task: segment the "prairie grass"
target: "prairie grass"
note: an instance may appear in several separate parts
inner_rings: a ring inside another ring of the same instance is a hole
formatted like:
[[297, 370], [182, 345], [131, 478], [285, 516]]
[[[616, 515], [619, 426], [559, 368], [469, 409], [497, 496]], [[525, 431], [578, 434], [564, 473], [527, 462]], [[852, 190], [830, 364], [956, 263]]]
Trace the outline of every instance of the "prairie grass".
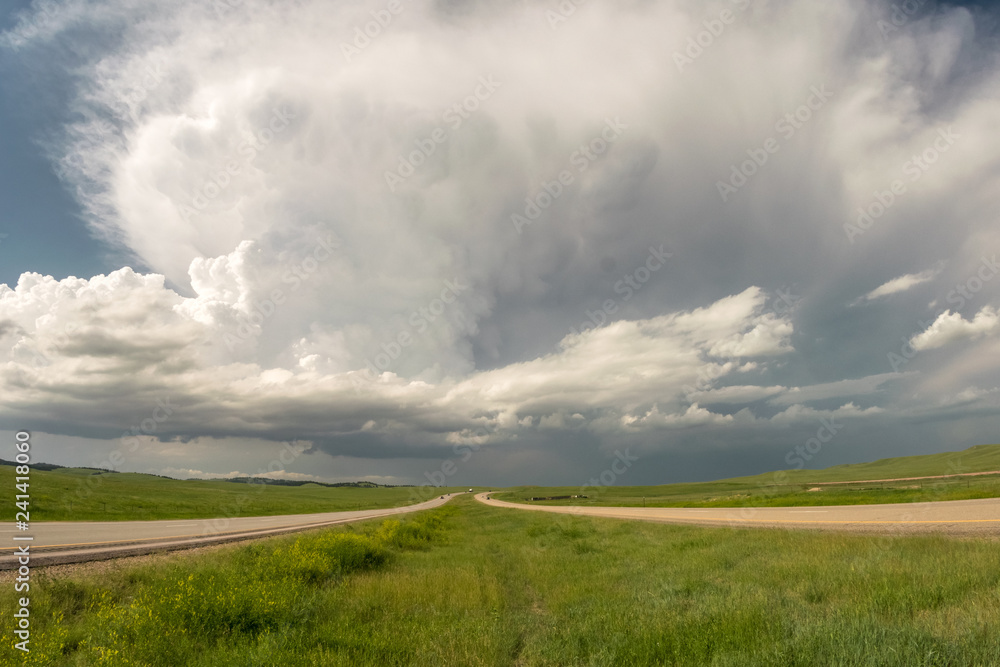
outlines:
[[[166, 565], [135, 567], [114, 581], [85, 577], [37, 579], [32, 585], [33, 650], [25, 664], [52, 665], [718, 665], [924, 665], [1000, 665], [1000, 551], [996, 542], [928, 537], [888, 537], [667, 525], [537, 513], [487, 507], [464, 495], [441, 508], [393, 521], [375, 522], [264, 541], [207, 554], [169, 557]], [[10, 648], [11, 586], [1, 590], [4, 664], [23, 664]]]

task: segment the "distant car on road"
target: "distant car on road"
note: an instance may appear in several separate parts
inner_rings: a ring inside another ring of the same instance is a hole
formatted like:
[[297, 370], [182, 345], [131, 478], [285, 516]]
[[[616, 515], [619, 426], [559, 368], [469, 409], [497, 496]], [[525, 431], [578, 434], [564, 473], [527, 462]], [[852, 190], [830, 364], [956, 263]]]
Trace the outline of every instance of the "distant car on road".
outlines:
[[468, 491], [469, 493], [473, 493], [473, 489], [471, 487]]

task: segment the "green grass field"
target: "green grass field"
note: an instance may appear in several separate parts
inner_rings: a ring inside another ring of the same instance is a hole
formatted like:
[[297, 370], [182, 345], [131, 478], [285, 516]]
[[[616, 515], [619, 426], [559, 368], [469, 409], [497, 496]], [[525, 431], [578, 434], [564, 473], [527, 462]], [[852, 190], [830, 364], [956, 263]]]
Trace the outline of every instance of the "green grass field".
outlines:
[[375, 522], [226, 547], [210, 553], [170, 555], [140, 566], [118, 565], [120, 572], [32, 579], [32, 653], [16, 656], [11, 641], [12, 586], [0, 586], [1, 663], [14, 665], [373, 665], [559, 665], [871, 666], [1000, 665], [1000, 551], [994, 541], [920, 537], [880, 537], [761, 529], [753, 530], [669, 525], [543, 514], [486, 507], [462, 495], [443, 508], [408, 516], [402, 522]]
[[[872, 480], [941, 475], [1000, 470], [1000, 445], [980, 445], [958, 452], [885, 459], [868, 463], [844, 465], [820, 470], [790, 470], [709, 482], [647, 486], [519, 487], [498, 491], [493, 497], [502, 500], [553, 505], [682, 507], [800, 506], [917, 502], [1000, 497], [1000, 475], [874, 483], [869, 482], [826, 486], [822, 484], [852, 480]], [[587, 498], [529, 501], [533, 497], [569, 496], [586, 494]]]
[[[51, 471], [32, 470], [30, 475], [31, 521], [101, 521], [205, 518], [276, 515], [383, 508], [410, 504], [462, 488], [434, 489], [407, 487], [379, 488], [347, 487], [250, 485], [217, 480], [177, 480], [135, 473], [112, 473], [94, 474], [93, 470], [65, 468]], [[0, 488], [14, 489], [15, 469], [10, 466], [0, 466]], [[12, 522], [15, 509], [12, 502], [8, 512]]]

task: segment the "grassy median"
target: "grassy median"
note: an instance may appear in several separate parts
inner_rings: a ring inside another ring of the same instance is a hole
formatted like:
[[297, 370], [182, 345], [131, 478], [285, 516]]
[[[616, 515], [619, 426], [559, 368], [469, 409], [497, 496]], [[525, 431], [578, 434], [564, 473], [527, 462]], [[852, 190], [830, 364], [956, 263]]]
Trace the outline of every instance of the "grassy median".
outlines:
[[[465, 495], [442, 508], [409, 516], [401, 522], [377, 522], [224, 549], [209, 554], [164, 556], [159, 564], [128, 568], [119, 576], [36, 579], [32, 587], [33, 649], [28, 664], [107, 665], [910, 665], [1000, 665], [1000, 552], [995, 541], [921, 537], [880, 537], [791, 531], [693, 527], [553, 515], [485, 507]], [[21, 663], [10, 649], [11, 586], [3, 586], [4, 665]]]

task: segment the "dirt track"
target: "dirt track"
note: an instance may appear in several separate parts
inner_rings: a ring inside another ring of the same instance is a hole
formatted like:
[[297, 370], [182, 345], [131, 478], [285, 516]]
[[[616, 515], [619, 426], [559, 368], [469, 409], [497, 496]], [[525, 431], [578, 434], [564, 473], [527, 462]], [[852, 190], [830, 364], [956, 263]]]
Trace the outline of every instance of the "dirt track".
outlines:
[[477, 500], [491, 506], [585, 516], [734, 527], [772, 527], [888, 534], [926, 534], [930, 533], [975, 536], [1000, 536], [1000, 498], [916, 503], [869, 505], [752, 508], [654, 508], [553, 506], [520, 504], [488, 499], [486, 493], [475, 496]]
[[884, 483], [891, 482], [938, 479], [969, 477], [987, 475], [1000, 475], [1000, 471], [988, 471], [984, 472], [960, 473], [953, 474], [929, 476], [906, 477], [886, 479], [860, 480], [848, 481], [822, 482], [817, 482], [809, 483], [813, 486], [825, 486], [834, 485], [857, 484]]

